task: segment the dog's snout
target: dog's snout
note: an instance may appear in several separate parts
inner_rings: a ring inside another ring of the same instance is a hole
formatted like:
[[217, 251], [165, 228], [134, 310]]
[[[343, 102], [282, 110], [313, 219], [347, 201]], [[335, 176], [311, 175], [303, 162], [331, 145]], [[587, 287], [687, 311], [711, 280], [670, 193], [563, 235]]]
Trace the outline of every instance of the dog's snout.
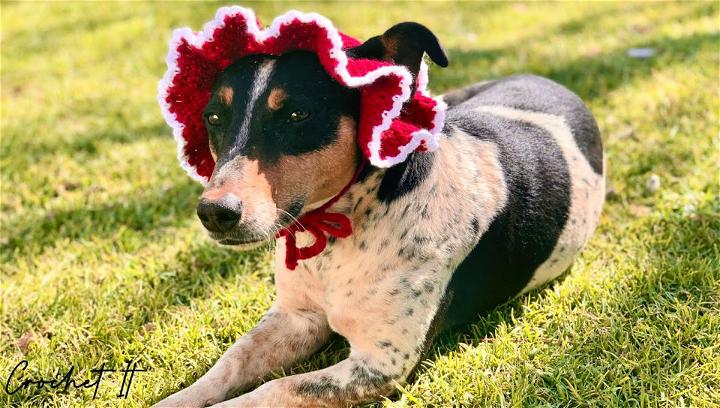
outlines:
[[237, 225], [241, 217], [241, 203], [234, 200], [231, 203], [227, 198], [219, 201], [215, 201], [206, 199], [201, 200], [197, 208], [197, 214], [202, 223], [209, 231], [214, 232], [221, 233], [229, 231]]

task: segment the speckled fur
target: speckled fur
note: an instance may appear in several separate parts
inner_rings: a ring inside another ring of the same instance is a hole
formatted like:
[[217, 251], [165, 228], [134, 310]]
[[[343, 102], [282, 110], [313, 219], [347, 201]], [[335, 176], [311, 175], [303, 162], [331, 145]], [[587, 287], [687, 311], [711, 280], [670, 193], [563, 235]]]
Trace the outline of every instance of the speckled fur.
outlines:
[[[277, 241], [275, 266], [276, 302], [255, 329], [244, 336], [223, 355], [213, 368], [193, 385], [161, 402], [158, 406], [200, 406], [217, 403], [216, 407], [296, 406], [346, 406], [388, 394], [399, 383], [403, 383], [422, 357], [425, 345], [433, 336], [432, 323], [441, 314], [448, 285], [456, 269], [475, 246], [507, 203], [509, 193], [497, 144], [478, 138], [457, 127], [447, 127], [441, 148], [436, 152], [432, 166], [415, 189], [396, 199], [386, 202], [378, 198], [378, 190], [387, 171], [374, 169], [331, 209], [350, 215], [355, 230], [349, 238], [332, 241], [320, 256], [301, 262], [295, 271], [288, 270], [284, 263], [284, 240]], [[579, 150], [564, 119], [560, 116], [496, 106], [474, 106], [478, 111], [516, 121], [528, 122], [547, 131], [558, 144], [568, 165], [571, 186], [568, 219], [551, 255], [536, 271], [520, 293], [552, 279], [568, 267], [595, 228], [603, 200], [604, 183], [602, 174], [595, 173]], [[314, 352], [325, 343], [332, 331], [348, 339], [352, 350], [347, 358], [336, 365], [320, 370], [273, 380], [244, 395], [222, 402], [228, 396], [251, 387], [272, 370], [287, 367]], [[475, 86], [465, 97], [458, 93], [453, 98], [471, 98], [483, 86]], [[299, 245], [309, 244], [310, 236], [299, 234]], [[453, 100], [453, 105], [462, 104], [462, 100]]]

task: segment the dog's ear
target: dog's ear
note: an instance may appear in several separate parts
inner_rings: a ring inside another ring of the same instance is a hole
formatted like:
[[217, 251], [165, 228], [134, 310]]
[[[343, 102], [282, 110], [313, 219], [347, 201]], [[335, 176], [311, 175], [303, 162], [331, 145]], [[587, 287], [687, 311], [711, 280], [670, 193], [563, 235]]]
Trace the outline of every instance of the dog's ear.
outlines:
[[384, 34], [370, 38], [364, 43], [356, 47], [347, 50], [347, 54], [354, 58], [361, 58], [385, 60], [407, 67], [416, 79], [419, 71], [423, 53], [427, 53], [431, 60], [441, 67], [448, 67], [448, 59], [436, 36], [426, 27], [416, 22], [404, 22], [396, 25], [387, 30]]

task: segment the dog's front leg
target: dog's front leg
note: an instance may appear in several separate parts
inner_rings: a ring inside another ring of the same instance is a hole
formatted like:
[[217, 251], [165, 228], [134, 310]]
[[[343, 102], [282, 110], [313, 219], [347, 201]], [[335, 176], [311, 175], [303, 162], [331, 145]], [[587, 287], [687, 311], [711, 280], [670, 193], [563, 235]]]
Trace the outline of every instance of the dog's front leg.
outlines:
[[394, 389], [395, 381], [401, 381], [404, 373], [395, 372], [388, 365], [362, 353], [352, 352], [350, 357], [333, 366], [317, 371], [277, 379], [266, 383], [251, 392], [230, 400], [212, 406], [212, 408], [278, 407], [344, 407], [387, 394]]
[[[372, 280], [372, 287], [361, 283], [351, 292], [340, 291], [340, 298], [344, 300], [326, 311], [331, 328], [346, 337], [352, 348], [348, 358], [331, 367], [307, 373], [277, 379], [266, 383], [251, 392], [217, 405], [217, 407], [343, 407], [376, 398], [394, 390], [396, 382], [402, 384], [421, 358], [426, 342], [433, 338], [435, 331], [434, 319], [444, 312], [442, 305], [444, 281], [448, 275], [439, 264], [423, 269], [408, 265], [408, 272], [397, 272], [377, 275]], [[330, 300], [340, 301], [337, 297]]]
[[276, 305], [263, 317], [256, 327], [242, 337], [225, 353], [209, 371], [189, 387], [174, 394], [158, 403], [154, 407], [203, 407], [224, 400], [228, 394], [244, 389], [254, 384], [273, 370], [286, 367], [296, 361], [312, 354], [328, 340], [330, 329], [323, 314], [307, 310], [284, 310]]

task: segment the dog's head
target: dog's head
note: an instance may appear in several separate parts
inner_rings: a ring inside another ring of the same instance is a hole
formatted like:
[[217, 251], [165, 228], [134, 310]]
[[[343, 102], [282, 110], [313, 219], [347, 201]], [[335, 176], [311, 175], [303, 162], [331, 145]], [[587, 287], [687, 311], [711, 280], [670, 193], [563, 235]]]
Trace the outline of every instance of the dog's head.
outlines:
[[[204, 121], [209, 137], [210, 149], [216, 162], [214, 171], [203, 193], [196, 212], [212, 238], [224, 244], [250, 246], [273, 238], [275, 232], [293, 222], [308, 205], [324, 201], [340, 191], [351, 179], [361, 157], [356, 138], [357, 119], [359, 115], [359, 91], [343, 86], [330, 77], [313, 53], [298, 51], [277, 56], [257, 55], [245, 57], [230, 65], [219, 77], [204, 112]], [[389, 60], [406, 66], [416, 76], [424, 51], [439, 65], [447, 66], [447, 59], [435, 36], [425, 27], [416, 23], [402, 23], [346, 52], [353, 57]]]

